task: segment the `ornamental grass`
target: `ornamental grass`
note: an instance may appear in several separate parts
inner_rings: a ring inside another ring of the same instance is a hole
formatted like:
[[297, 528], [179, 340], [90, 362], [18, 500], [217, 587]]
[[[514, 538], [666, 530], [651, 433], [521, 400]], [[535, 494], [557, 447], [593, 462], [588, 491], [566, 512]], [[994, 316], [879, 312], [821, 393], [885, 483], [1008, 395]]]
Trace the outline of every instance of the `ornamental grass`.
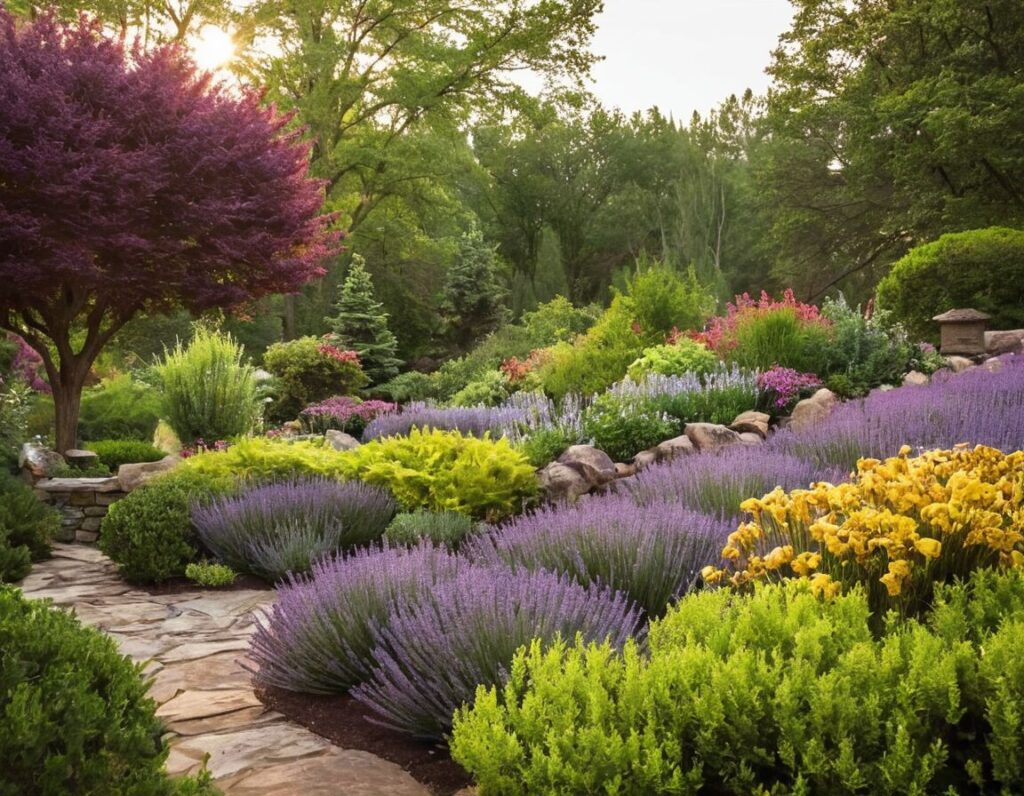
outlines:
[[895, 458], [860, 460], [852, 482], [835, 485], [825, 482], [788, 493], [779, 487], [762, 498], [749, 499], [741, 506], [752, 517], [730, 536], [722, 556], [729, 562], [723, 570], [708, 566], [704, 580], [742, 586], [752, 581], [793, 577], [808, 579], [815, 592], [830, 597], [861, 582], [877, 619], [893, 608], [902, 615], [917, 615], [929, 603], [934, 585], [965, 577], [978, 568], [1024, 566], [1024, 452], [1005, 454], [994, 448], [983, 446], [936, 450], [914, 457], [906, 445]]

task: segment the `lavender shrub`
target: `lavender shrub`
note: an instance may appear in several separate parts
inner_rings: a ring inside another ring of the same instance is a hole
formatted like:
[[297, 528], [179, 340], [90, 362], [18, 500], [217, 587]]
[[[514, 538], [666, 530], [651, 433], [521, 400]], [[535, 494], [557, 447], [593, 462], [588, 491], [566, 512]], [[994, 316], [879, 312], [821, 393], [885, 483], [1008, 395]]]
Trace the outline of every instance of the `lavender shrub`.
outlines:
[[464, 547], [467, 557], [477, 562], [533, 571], [542, 569], [566, 574], [583, 586], [598, 584], [623, 592], [651, 617], [662, 615], [670, 603], [697, 585], [701, 568], [717, 561], [728, 534], [734, 527], [720, 520], [688, 510], [679, 504], [654, 501], [639, 509], [629, 496], [611, 494], [591, 497], [574, 506], [544, 508], [518, 518], [483, 535], [469, 539]]
[[193, 521], [203, 545], [219, 559], [237, 571], [277, 580], [289, 573], [302, 573], [323, 556], [380, 539], [397, 510], [396, 503], [387, 491], [355, 481], [342, 483], [319, 479], [282, 482], [257, 486], [194, 508]]
[[584, 588], [565, 576], [547, 572], [519, 573], [482, 567], [466, 567], [450, 580], [438, 584], [413, 605], [400, 606], [388, 622], [377, 629], [374, 656], [376, 665], [371, 679], [351, 690], [354, 697], [375, 711], [385, 725], [425, 738], [442, 739], [449, 730], [455, 709], [472, 700], [479, 686], [502, 685], [516, 650], [536, 638], [548, 643], [560, 636], [571, 640], [579, 635], [586, 641], [609, 641], [619, 647], [639, 628], [639, 614], [621, 594], [594, 587]]
[[255, 683], [306, 693], [329, 694], [342, 693], [371, 676], [375, 641], [374, 629], [385, 625], [398, 603], [409, 608], [458, 572], [459, 560], [443, 548], [426, 543], [412, 548], [370, 548], [316, 563], [306, 579], [295, 579], [277, 588], [277, 600], [268, 615], [258, 620], [251, 642], [250, 657], [255, 663]]
[[902, 445], [908, 444], [917, 449], [947, 448], [959, 443], [990, 445], [1006, 452], [1024, 449], [1024, 356], [1011, 356], [1001, 359], [1002, 367], [997, 373], [978, 367], [958, 374], [939, 371], [929, 385], [873, 393], [863, 400], [840, 404], [825, 423], [798, 432], [784, 431], [776, 434], [768, 444], [769, 448], [794, 455], [822, 467], [852, 468], [860, 457], [883, 458], [896, 455]]
[[746, 498], [763, 496], [779, 485], [787, 490], [806, 487], [817, 481], [839, 482], [845, 480], [849, 472], [840, 468], [825, 468], [795, 456], [758, 446], [726, 448], [720, 452], [684, 457], [642, 470], [636, 477], [622, 482], [622, 486], [642, 508], [664, 502], [677, 503], [687, 509], [720, 518], [727, 526], [735, 527], [742, 520], [740, 505]]
[[505, 435], [512, 429], [526, 422], [526, 414], [518, 407], [505, 405], [497, 407], [459, 407], [445, 408], [422, 402], [415, 402], [407, 405], [402, 411], [383, 415], [376, 418], [367, 425], [363, 433], [363, 441], [370, 441], [381, 437], [406, 436], [413, 428], [458, 431], [465, 435], [483, 437], [486, 433], [496, 438]]

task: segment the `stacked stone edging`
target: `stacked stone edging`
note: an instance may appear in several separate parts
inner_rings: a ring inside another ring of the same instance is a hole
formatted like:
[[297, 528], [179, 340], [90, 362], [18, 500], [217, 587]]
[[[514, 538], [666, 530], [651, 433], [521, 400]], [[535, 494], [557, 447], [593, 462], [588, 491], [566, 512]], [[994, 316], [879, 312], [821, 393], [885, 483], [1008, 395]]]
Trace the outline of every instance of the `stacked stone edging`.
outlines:
[[111, 505], [125, 495], [118, 478], [113, 476], [100, 478], [44, 478], [34, 484], [35, 493], [44, 502], [59, 510], [62, 516], [60, 529], [55, 537], [57, 541], [68, 542], [93, 543], [97, 540], [101, 523]]

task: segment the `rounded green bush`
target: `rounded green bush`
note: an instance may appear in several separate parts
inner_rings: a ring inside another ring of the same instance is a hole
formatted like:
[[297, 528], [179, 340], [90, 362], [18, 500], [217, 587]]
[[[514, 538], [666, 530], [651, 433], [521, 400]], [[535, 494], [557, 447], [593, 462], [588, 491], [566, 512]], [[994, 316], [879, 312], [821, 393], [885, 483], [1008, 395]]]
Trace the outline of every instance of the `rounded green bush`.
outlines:
[[96, 630], [81, 626], [73, 615], [53, 608], [48, 601], [27, 600], [12, 587], [0, 587], [0, 795], [8, 796], [36, 794], [171, 794], [175, 788], [162, 769], [167, 751], [161, 739], [162, 727], [155, 715], [156, 704], [147, 694], [140, 667], [118, 652], [115, 641]]
[[123, 439], [152, 441], [159, 418], [161, 398], [156, 389], [126, 374], [103, 380], [98, 386], [86, 389], [82, 395], [79, 425], [79, 436], [84, 440]]
[[390, 544], [414, 546], [426, 538], [437, 545], [441, 544], [456, 551], [464, 539], [480, 526], [468, 516], [455, 512], [431, 512], [421, 511], [401, 513], [395, 516], [386, 530], [385, 537]]
[[25, 577], [31, 569], [31, 562], [48, 558], [50, 551], [49, 541], [59, 526], [60, 518], [59, 513], [42, 503], [25, 483], [4, 473], [0, 473], [0, 582], [13, 582]]
[[879, 306], [892, 312], [919, 339], [938, 339], [938, 328], [932, 317], [954, 308], [972, 308], [993, 316], [989, 326], [995, 329], [1024, 328], [1024, 231], [1002, 227], [991, 227], [943, 235], [935, 241], [915, 247], [896, 263], [890, 272], [878, 285], [877, 296]]
[[100, 527], [99, 546], [118, 566], [120, 572], [127, 581], [138, 583], [157, 583], [184, 575], [188, 564], [199, 559], [200, 549], [191, 520], [192, 505], [227, 491], [225, 483], [199, 473], [184, 470], [159, 477], [137, 489], [111, 506]]
[[316, 337], [308, 336], [270, 346], [264, 354], [264, 366], [275, 378], [274, 384], [275, 392], [274, 400], [268, 411], [270, 418], [277, 421], [286, 421], [295, 419], [304, 407], [337, 395], [350, 395], [366, 385], [367, 378], [358, 362], [344, 360], [325, 352], [325, 343]]
[[115, 473], [122, 464], [131, 463], [141, 463], [158, 461], [164, 458], [167, 454], [149, 443], [136, 440], [109, 439], [86, 443], [85, 449], [96, 453], [100, 464], [105, 466]]

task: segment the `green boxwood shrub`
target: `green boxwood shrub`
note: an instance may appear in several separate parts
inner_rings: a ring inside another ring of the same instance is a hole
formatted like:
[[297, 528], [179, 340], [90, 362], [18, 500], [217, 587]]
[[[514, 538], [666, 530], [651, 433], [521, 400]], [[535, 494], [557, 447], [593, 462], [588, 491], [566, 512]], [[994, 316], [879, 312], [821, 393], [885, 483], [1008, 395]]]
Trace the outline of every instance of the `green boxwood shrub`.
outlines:
[[156, 704], [147, 694], [141, 668], [119, 653], [115, 641], [97, 630], [81, 626], [72, 614], [53, 608], [48, 601], [28, 600], [12, 587], [0, 587], [0, 795], [11, 796], [82, 794], [173, 794], [177, 788], [163, 771], [167, 750], [161, 739], [162, 727], [155, 715]]
[[494, 520], [518, 511], [526, 500], [537, 491], [538, 485], [534, 470], [523, 454], [511, 447], [507, 439], [476, 438], [452, 431], [412, 429], [408, 436], [377, 439], [358, 448], [338, 455], [343, 476], [388, 488], [405, 510], [455, 511], [480, 519]]
[[82, 440], [129, 439], [151, 441], [158, 423], [161, 409], [161, 398], [159, 392], [149, 385], [125, 374], [103, 380], [99, 385], [83, 390], [79, 426], [79, 434]]
[[264, 366], [275, 378], [273, 385], [275, 394], [267, 415], [275, 421], [287, 421], [295, 419], [304, 407], [331, 397], [352, 394], [367, 384], [367, 379], [357, 359], [353, 359], [340, 350], [313, 335], [271, 345], [264, 354]]
[[96, 453], [100, 464], [106, 466], [110, 471], [116, 473], [121, 464], [132, 463], [141, 463], [158, 461], [165, 458], [167, 454], [149, 443], [136, 440], [110, 439], [90, 442], [85, 444], [85, 449]]
[[58, 512], [42, 503], [27, 484], [5, 473], [0, 472], [0, 582], [11, 582], [19, 580], [29, 573], [32, 562], [46, 559], [50, 553], [50, 540], [59, 527], [60, 517]]
[[117, 565], [122, 576], [132, 583], [157, 583], [184, 575], [188, 564], [198, 560], [201, 552], [191, 519], [191, 511], [194, 503], [228, 491], [232, 482], [228, 479], [218, 479], [180, 467], [174, 472], [153, 479], [111, 506], [100, 527], [99, 546]]
[[924, 623], [891, 621], [880, 639], [870, 633], [868, 604], [861, 591], [824, 601], [805, 583], [793, 582], [759, 588], [749, 597], [717, 590], [689, 595], [650, 628], [649, 657], [633, 642], [619, 656], [609, 647], [562, 642], [546, 650], [536, 643], [518, 652], [503, 689], [479, 688], [474, 704], [457, 712], [450, 746], [454, 759], [472, 773], [484, 793], [566, 793], [879, 794], [1018, 793], [1024, 786], [1024, 660], [1019, 652], [1024, 639], [1024, 573], [981, 571], [967, 584], [938, 588], [934, 612]]
[[947, 234], [932, 242], [915, 247], [895, 263], [889, 274], [879, 283], [877, 293], [879, 306], [892, 311], [918, 339], [938, 339], [938, 328], [931, 318], [953, 308], [973, 308], [992, 315], [991, 329], [1014, 329], [1024, 327], [1024, 230], [993, 227]]
[[682, 423], [660, 409], [656, 400], [633, 396], [621, 396], [611, 392], [607, 392], [598, 396], [584, 412], [582, 421], [584, 434], [593, 441], [594, 446], [604, 451], [615, 461], [627, 461], [640, 452], [679, 435], [682, 431]]
[[389, 525], [385, 533], [385, 537], [389, 543], [396, 545], [413, 546], [425, 539], [438, 545], [442, 544], [452, 550], [457, 550], [464, 539], [478, 528], [478, 524], [464, 514], [456, 512], [432, 512], [420, 510], [415, 512], [407, 512], [396, 515]]

